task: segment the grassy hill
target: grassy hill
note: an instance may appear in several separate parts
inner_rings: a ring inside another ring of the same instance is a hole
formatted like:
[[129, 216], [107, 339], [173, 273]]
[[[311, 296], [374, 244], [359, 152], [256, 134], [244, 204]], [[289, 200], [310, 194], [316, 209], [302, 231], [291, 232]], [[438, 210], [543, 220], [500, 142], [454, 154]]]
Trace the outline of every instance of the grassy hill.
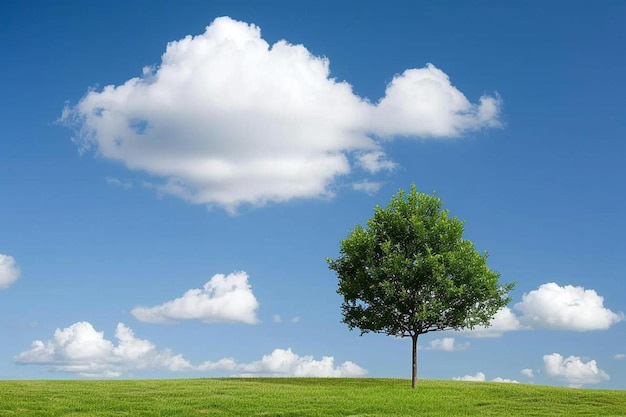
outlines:
[[626, 391], [577, 389], [518, 384], [420, 380], [417, 390], [410, 390], [410, 381], [393, 379], [241, 378], [218, 379], [91, 381], [0, 381], [0, 416], [42, 417], [115, 416], [351, 416], [613, 416], [626, 416]]

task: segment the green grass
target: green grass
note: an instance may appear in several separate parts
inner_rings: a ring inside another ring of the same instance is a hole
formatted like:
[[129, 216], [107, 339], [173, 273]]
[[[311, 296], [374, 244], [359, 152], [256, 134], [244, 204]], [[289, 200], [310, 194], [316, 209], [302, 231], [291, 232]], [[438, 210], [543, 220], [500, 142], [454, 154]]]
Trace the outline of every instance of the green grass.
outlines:
[[0, 416], [62, 416], [67, 417], [90, 416], [345, 416], [587, 416], [626, 416], [626, 391], [574, 389], [518, 384], [420, 380], [417, 390], [411, 390], [409, 380], [390, 379], [248, 378], [244, 379], [221, 379], [90, 381], [0, 381]]

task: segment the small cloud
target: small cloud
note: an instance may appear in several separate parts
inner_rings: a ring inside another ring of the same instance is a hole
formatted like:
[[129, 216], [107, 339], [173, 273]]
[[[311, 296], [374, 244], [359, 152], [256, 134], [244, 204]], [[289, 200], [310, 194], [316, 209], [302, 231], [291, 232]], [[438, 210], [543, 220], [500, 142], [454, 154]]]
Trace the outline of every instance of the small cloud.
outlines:
[[478, 326], [471, 330], [464, 330], [462, 331], [465, 336], [471, 337], [484, 338], [501, 337], [504, 333], [509, 331], [524, 330], [529, 329], [521, 325], [517, 316], [508, 307], [504, 307], [495, 314], [491, 321], [491, 325], [488, 327], [482, 326]]
[[123, 188], [123, 189], [127, 190], [132, 188], [132, 183], [128, 181], [123, 181], [119, 179], [112, 177], [105, 177], [107, 184]]
[[4, 289], [7, 288], [16, 281], [19, 277], [21, 272], [14, 258], [11, 256], [0, 253], [0, 289]]
[[369, 172], [373, 174], [382, 171], [390, 171], [394, 170], [398, 165], [392, 161], [388, 159], [384, 152], [380, 150], [373, 151], [359, 154], [356, 158], [359, 166]]
[[481, 372], [477, 372], [474, 376], [470, 375], [466, 375], [462, 377], [456, 377], [452, 378], [453, 380], [460, 381], [470, 381], [483, 382], [487, 379], [485, 379], [485, 374]]
[[428, 345], [424, 347], [420, 347], [421, 349], [426, 350], [454, 351], [463, 350], [467, 349], [469, 347], [469, 343], [461, 343], [463, 344], [456, 343], [455, 339], [446, 337], [441, 339], [435, 339], [430, 341]]
[[241, 271], [227, 275], [219, 274], [215, 275], [206, 283], [202, 289], [189, 289], [183, 296], [153, 307], [137, 306], [131, 312], [139, 321], [160, 324], [169, 324], [178, 322], [182, 320], [200, 320], [207, 323], [220, 322], [241, 322], [251, 324], [255, 324], [259, 322], [256, 314], [259, 304], [255, 297], [249, 284], [247, 273]]
[[518, 383], [520, 382], [516, 380], [501, 378], [502, 377], [497, 377], [493, 379], [492, 378], [491, 382], [508, 383]]
[[[273, 317], [273, 322], [276, 323], [282, 323], [283, 321], [283, 320], [281, 316], [277, 314], [276, 313]], [[300, 316], [297, 316], [293, 317], [288, 320], [289, 322], [294, 324], [299, 322], [300, 320]]]
[[529, 378], [533, 378], [534, 377], [534, 373], [532, 369], [528, 368], [524, 368], [526, 369], [523, 369], [519, 372], [524, 376]]
[[[476, 375], [466, 375], [462, 377], [456, 377], [452, 378], [453, 380], [460, 381], [486, 382], [486, 378], [485, 374], [481, 372], [477, 372]], [[518, 381], [509, 379], [505, 379], [500, 377], [493, 378], [490, 382], [508, 383], [519, 383]]]
[[614, 356], [615, 361], [616, 360], [624, 360], [626, 358], [626, 354], [620, 353], [619, 353]]
[[377, 193], [384, 183], [379, 182], [375, 182], [364, 180], [363, 181], [357, 182], [352, 184], [353, 189], [357, 191], [362, 191], [369, 195], [373, 195]]
[[567, 382], [572, 386], [578, 387], [587, 384], [597, 384], [601, 382], [609, 380], [610, 376], [604, 371], [598, 367], [595, 360], [590, 360], [587, 362], [583, 362], [580, 357], [572, 356], [565, 358], [561, 355], [557, 353], [543, 356], [544, 366], [547, 375]]

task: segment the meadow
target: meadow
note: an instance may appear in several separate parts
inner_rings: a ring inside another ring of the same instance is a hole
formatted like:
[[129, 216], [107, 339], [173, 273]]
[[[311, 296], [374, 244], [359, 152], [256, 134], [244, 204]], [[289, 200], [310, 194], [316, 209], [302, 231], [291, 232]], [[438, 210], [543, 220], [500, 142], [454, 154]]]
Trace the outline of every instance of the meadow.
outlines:
[[79, 380], [40, 380], [0, 381], [0, 416], [46, 417], [59, 416], [69, 417], [88, 416], [219, 416], [384, 416], [626, 416], [626, 391], [565, 388], [522, 384], [420, 380], [417, 390], [411, 390], [409, 380], [391, 379], [258, 378], [216, 378], [212, 379], [122, 380], [107, 381]]

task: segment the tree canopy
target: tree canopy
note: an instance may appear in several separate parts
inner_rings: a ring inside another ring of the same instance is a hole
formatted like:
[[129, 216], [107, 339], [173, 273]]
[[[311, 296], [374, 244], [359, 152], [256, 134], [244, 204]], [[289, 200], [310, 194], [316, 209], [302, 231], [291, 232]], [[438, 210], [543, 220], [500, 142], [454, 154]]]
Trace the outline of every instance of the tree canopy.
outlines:
[[417, 339], [419, 335], [435, 331], [469, 329], [479, 325], [488, 326], [495, 313], [511, 301], [507, 295], [516, 283], [499, 284], [500, 274], [487, 267], [487, 253], [482, 254], [475, 249], [473, 242], [463, 239], [464, 222], [450, 215], [439, 197], [418, 192], [413, 184], [409, 194], [401, 190], [393, 197], [386, 208], [375, 207], [373, 217], [367, 221], [367, 228], [358, 224], [340, 244], [340, 256], [336, 259], [327, 259], [329, 266], [339, 276], [338, 291], [344, 298], [342, 305], [343, 321], [351, 329], [360, 328], [361, 334], [373, 332], [402, 337], [411, 337], [413, 342], [412, 386], [415, 387], [417, 376]]

